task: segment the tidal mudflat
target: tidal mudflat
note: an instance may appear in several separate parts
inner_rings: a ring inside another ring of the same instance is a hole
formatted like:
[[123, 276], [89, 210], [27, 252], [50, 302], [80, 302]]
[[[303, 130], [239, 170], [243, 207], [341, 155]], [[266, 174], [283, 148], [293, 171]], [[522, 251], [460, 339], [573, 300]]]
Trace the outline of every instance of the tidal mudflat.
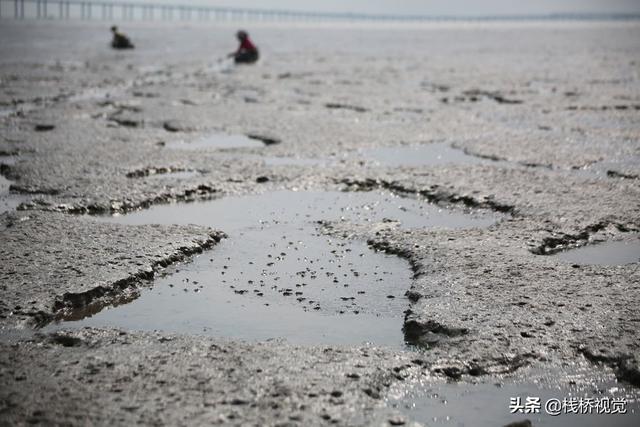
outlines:
[[[215, 55], [231, 51], [236, 24], [127, 22], [126, 30], [136, 43], [135, 51], [110, 52], [105, 28], [99, 22], [3, 22], [0, 28], [0, 203], [4, 203], [0, 217], [0, 414], [5, 423], [83, 424], [500, 425], [527, 420], [534, 425], [637, 425], [640, 348], [637, 239], [640, 214], [638, 114], [640, 91], [637, 72], [640, 32], [638, 22], [515, 22], [394, 24], [257, 24], [249, 29], [264, 55], [256, 66], [236, 67]], [[626, 415], [609, 411], [595, 417], [565, 413], [555, 417], [510, 406], [512, 397], [548, 399], [581, 398], [586, 402], [625, 402]]]

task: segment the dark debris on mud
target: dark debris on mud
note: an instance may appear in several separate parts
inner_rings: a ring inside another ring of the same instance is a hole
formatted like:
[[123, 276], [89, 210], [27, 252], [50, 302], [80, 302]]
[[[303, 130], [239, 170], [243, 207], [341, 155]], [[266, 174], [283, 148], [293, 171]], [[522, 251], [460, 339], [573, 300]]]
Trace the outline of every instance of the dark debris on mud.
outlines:
[[416, 195], [422, 197], [428, 202], [437, 204], [442, 203], [461, 204], [468, 207], [475, 208], [483, 208], [502, 213], [507, 213], [513, 215], [517, 214], [515, 206], [507, 205], [496, 201], [490, 196], [480, 199], [470, 196], [457, 194], [441, 188], [435, 185], [427, 189], [418, 189], [408, 188], [399, 183], [395, 182], [378, 179], [347, 179], [339, 179], [337, 183], [346, 185], [347, 189], [351, 191], [370, 191], [374, 189], [386, 189], [402, 195]]

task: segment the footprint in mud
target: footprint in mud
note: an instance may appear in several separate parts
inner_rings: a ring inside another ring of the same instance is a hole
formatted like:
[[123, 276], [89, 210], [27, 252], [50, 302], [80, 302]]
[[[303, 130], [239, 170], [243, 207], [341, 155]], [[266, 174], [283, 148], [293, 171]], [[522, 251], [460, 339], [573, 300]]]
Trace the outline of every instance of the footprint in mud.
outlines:
[[459, 228], [491, 225], [497, 218], [475, 216], [449, 211], [417, 200], [403, 199], [392, 194], [379, 192], [304, 192], [280, 191], [262, 195], [228, 198], [182, 205], [156, 206], [144, 211], [102, 220], [124, 224], [200, 224], [224, 230], [230, 237], [191, 262], [172, 269], [170, 273], [156, 280], [152, 288], [142, 289], [140, 297], [128, 304], [102, 310], [92, 317], [73, 322], [66, 322], [61, 326], [113, 326], [131, 329], [159, 330], [188, 333], [200, 333], [246, 340], [282, 338], [297, 344], [356, 344], [367, 342], [399, 348], [404, 345], [401, 331], [403, 315], [407, 302], [403, 295], [410, 286], [412, 273], [408, 262], [396, 256], [374, 251], [361, 241], [338, 239], [318, 233], [314, 223], [319, 220], [367, 222], [393, 218], [406, 227], [436, 227]]

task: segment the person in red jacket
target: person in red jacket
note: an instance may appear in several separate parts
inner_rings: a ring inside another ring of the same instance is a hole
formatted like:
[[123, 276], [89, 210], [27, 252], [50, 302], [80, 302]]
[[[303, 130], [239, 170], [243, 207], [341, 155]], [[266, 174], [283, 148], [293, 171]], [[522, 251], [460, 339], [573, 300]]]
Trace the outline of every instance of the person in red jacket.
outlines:
[[236, 64], [248, 64], [255, 63], [259, 58], [259, 53], [257, 48], [250, 39], [247, 31], [239, 30], [236, 35], [240, 43], [239, 47], [236, 51], [229, 54], [229, 57], [233, 57]]

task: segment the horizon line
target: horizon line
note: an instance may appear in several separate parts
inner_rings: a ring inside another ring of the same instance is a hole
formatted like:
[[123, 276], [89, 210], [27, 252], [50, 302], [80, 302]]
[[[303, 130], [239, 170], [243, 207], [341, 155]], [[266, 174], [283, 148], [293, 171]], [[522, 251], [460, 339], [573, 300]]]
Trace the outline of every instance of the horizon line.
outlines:
[[257, 15], [275, 15], [306, 18], [344, 19], [359, 20], [388, 21], [544, 21], [562, 20], [585, 21], [599, 21], [603, 20], [624, 21], [640, 20], [640, 12], [566, 12], [515, 14], [511, 13], [505, 14], [466, 15], [462, 14], [396, 14], [361, 12], [337, 12], [288, 9], [279, 9], [251, 8], [156, 2], [126, 1], [110, 0], [0, 0], [0, 4], [3, 2], [17, 5], [17, 3], [47, 3], [54, 4], [61, 3], [73, 5], [84, 5], [89, 4], [100, 6], [136, 7], [145, 9], [152, 8], [169, 8], [175, 10], [205, 11], [236, 14]]

